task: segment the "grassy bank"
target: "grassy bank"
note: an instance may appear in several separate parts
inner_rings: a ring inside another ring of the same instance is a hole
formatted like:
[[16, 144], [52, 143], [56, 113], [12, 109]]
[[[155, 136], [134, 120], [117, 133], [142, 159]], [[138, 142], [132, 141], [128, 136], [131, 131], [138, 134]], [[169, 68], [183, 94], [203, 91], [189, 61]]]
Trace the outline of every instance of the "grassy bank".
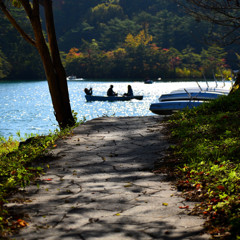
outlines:
[[206, 218], [206, 227], [213, 237], [220, 239], [240, 239], [240, 156], [240, 98], [238, 94], [234, 95], [222, 98], [211, 103], [203, 105], [195, 109], [177, 113], [171, 117], [167, 124], [173, 140], [177, 144], [172, 147], [171, 155], [171, 159], [177, 167], [174, 167], [174, 171], [178, 188], [183, 191], [183, 193], [187, 199], [201, 202], [196, 207], [192, 213], [203, 214]]
[[[27, 224], [22, 216], [10, 213], [8, 208], [4, 205], [7, 203], [10, 196], [15, 193], [23, 190], [30, 182], [34, 182], [48, 165], [47, 162], [49, 155], [49, 150], [56, 147], [56, 140], [62, 138], [67, 138], [72, 135], [72, 129], [67, 129], [63, 131], [56, 131], [45, 136], [36, 136], [28, 138], [26, 141], [19, 142], [10, 138], [6, 140], [1, 137], [0, 146], [0, 239], [2, 239], [10, 233], [15, 231], [22, 227], [26, 226]], [[13, 201], [23, 201], [20, 199], [16, 199]]]

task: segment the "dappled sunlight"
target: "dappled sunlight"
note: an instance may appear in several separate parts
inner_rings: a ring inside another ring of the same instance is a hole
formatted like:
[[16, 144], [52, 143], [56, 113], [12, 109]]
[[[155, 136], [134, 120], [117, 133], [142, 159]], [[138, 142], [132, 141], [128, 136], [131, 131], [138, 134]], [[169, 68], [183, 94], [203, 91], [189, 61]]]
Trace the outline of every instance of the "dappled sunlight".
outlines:
[[[92, 120], [76, 128], [72, 137], [67, 139], [63, 139], [56, 142], [57, 147], [52, 152], [53, 159], [45, 163], [49, 166], [46, 173], [38, 182], [39, 186], [29, 186], [24, 196], [33, 200], [25, 204], [15, 206], [15, 210], [28, 212], [32, 219], [30, 226], [22, 231], [18, 238], [31, 239], [41, 236], [42, 240], [54, 237], [60, 239], [134, 239], [138, 240], [151, 239], [183, 239], [196, 236], [201, 232], [203, 220], [187, 215], [188, 211], [180, 208], [185, 203], [183, 198], [180, 198], [170, 183], [164, 182], [165, 174], [157, 175], [153, 173], [154, 164], [161, 159], [161, 155], [169, 146], [165, 137], [161, 132], [161, 116], [149, 116], [145, 118], [130, 118], [126, 117], [118, 118], [100, 118]], [[191, 206], [191, 202], [185, 205]]]

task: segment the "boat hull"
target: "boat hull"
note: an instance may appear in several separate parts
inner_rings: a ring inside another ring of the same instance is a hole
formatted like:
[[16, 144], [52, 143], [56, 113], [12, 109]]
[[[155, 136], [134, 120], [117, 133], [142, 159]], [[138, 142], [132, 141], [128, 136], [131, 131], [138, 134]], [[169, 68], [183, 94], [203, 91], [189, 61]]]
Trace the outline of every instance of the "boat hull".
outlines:
[[183, 93], [179, 92], [178, 93], [162, 94], [159, 99], [160, 102], [167, 101], [187, 100], [203, 100], [201, 101], [213, 100], [218, 98], [222, 96], [225, 96], [226, 94], [218, 92], [181, 92]]
[[185, 88], [174, 90], [170, 93], [172, 94], [179, 93], [186, 93], [186, 91], [190, 93], [197, 92], [216, 92], [221, 93], [227, 95], [230, 91], [230, 89], [220, 88], [210, 88], [206, 87], [208, 88], [200, 88], [202, 89], [196, 88], [186, 88], [185, 90]]
[[201, 104], [205, 102], [206, 101], [170, 101], [168, 102], [164, 102], [154, 103], [150, 105], [150, 109], [149, 110], [156, 114], [161, 115], [167, 115], [172, 114], [172, 113], [183, 109], [186, 108], [192, 109], [192, 108], [200, 106]]
[[97, 96], [85, 95], [85, 97], [87, 101], [87, 102], [94, 101], [108, 101], [112, 102], [117, 101], [129, 101], [133, 99], [142, 100], [143, 98], [144, 97], [140, 95], [132, 96], [125, 96], [127, 97], [123, 96]]

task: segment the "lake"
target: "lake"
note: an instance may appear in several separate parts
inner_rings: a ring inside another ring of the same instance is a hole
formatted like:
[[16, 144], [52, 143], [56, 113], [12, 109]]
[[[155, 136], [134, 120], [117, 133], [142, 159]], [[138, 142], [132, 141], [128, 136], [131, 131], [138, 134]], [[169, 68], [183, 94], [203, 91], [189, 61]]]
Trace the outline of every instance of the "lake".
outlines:
[[[69, 92], [72, 110], [78, 113], [78, 119], [84, 119], [88, 120], [106, 115], [109, 116], [145, 116], [154, 115], [149, 110], [150, 104], [158, 101], [159, 96], [164, 93], [168, 93], [173, 90], [181, 88], [197, 87], [197, 83], [193, 81], [183, 81], [179, 82], [173, 81], [157, 81], [152, 84], [145, 84], [140, 81], [103, 81], [85, 80], [81, 81], [73, 80], [68, 81]], [[17, 138], [17, 132], [20, 131], [21, 137], [25, 138], [25, 134], [45, 134], [58, 128], [55, 118], [48, 88], [47, 81], [0, 81], [0, 97], [1, 101], [0, 110], [0, 136], [7, 138], [10, 136]], [[131, 84], [135, 95], [145, 95], [142, 101], [135, 100], [124, 102], [86, 102], [83, 89], [93, 87], [93, 95], [105, 95], [111, 83], [114, 85], [114, 91], [120, 95], [126, 92], [128, 84]], [[202, 87], [206, 86], [206, 82], [199, 82]], [[209, 86], [215, 86], [215, 82], [209, 82]], [[219, 82], [219, 86], [222, 86], [222, 82]], [[229, 82], [225, 84], [230, 86]]]

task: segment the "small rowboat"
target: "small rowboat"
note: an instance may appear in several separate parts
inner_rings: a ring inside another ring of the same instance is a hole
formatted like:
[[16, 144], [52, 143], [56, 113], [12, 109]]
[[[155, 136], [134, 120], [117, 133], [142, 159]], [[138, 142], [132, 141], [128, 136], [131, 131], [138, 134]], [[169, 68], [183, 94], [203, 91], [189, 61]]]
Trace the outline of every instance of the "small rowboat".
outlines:
[[142, 100], [143, 98], [143, 96], [142, 95], [130, 96], [99, 96], [85, 95], [85, 97], [87, 101], [87, 102], [94, 101], [109, 101], [113, 102], [114, 101], [128, 101], [133, 99]]

